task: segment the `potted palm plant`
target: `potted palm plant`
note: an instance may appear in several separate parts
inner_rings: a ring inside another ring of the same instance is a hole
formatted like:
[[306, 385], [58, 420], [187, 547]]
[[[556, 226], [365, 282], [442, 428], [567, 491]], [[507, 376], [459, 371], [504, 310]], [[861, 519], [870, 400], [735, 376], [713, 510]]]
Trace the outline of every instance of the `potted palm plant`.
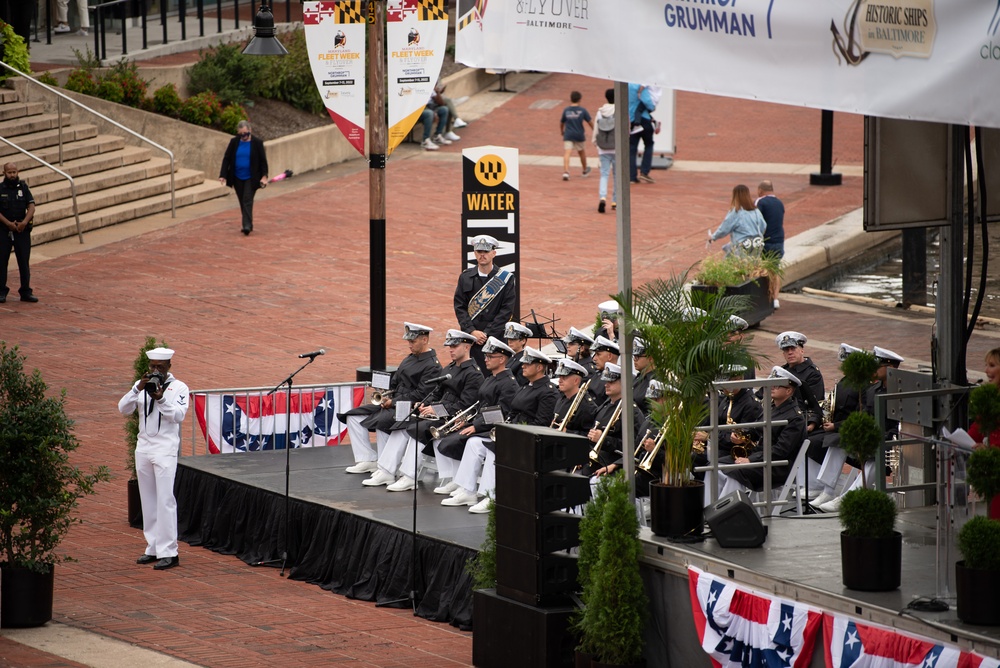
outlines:
[[650, 485], [651, 529], [658, 536], [674, 537], [700, 535], [703, 523], [704, 496], [702, 483], [692, 477], [692, 437], [698, 426], [705, 423], [710, 409], [705, 400], [721, 368], [740, 366], [752, 368], [755, 364], [743, 340], [733, 336], [732, 316], [745, 309], [748, 297], [721, 292], [705, 295], [698, 308], [692, 304], [692, 293], [685, 289], [687, 272], [665, 280], [659, 279], [615, 298], [623, 309], [627, 327], [636, 332], [647, 344], [646, 353], [653, 359], [656, 377], [674, 390], [665, 394], [665, 400], [653, 407], [653, 416], [659, 424], [665, 425], [663, 479]]
[[[129, 525], [134, 528], [143, 529], [141, 500], [136, 473], [135, 458], [139, 429], [139, 416], [137, 410], [126, 419], [124, 426], [126, 446], [127, 446], [126, 465], [129, 476], [127, 483], [127, 508]], [[133, 383], [138, 380], [149, 371], [149, 361], [146, 355], [147, 351], [159, 347], [168, 347], [164, 340], [157, 343], [154, 337], [148, 335], [133, 364], [134, 374]]]
[[[849, 415], [839, 429], [841, 446], [861, 464], [862, 487], [845, 493], [840, 507], [842, 572], [844, 586], [850, 589], [868, 591], [890, 591], [899, 587], [901, 578], [902, 534], [894, 529], [897, 512], [895, 501], [884, 492], [868, 488], [863, 463], [879, 455], [884, 436], [873, 416], [860, 410]], [[869, 385], [880, 364], [869, 351], [857, 351], [850, 354], [841, 365], [846, 382], [861, 393]]]
[[77, 520], [72, 516], [79, 499], [93, 493], [96, 483], [109, 479], [109, 470], [102, 466], [87, 472], [69, 463], [70, 453], [80, 446], [73, 433], [73, 423], [65, 413], [65, 390], [57, 397], [46, 397], [47, 387], [39, 370], [29, 374], [24, 370], [24, 358], [17, 346], [9, 347], [0, 340], [0, 496], [0, 627], [40, 626], [51, 619], [55, 564], [68, 558], [57, 553], [57, 548]]
[[733, 253], [723, 256], [710, 256], [702, 260], [691, 289], [696, 293], [716, 293], [720, 292], [731, 295], [743, 295], [748, 298], [745, 307], [737, 314], [752, 326], [758, 324], [774, 311], [773, 304], [775, 296], [772, 286], [778, 286], [778, 280], [783, 274], [781, 259], [777, 254], [768, 252], [760, 253]]
[[[1000, 612], [994, 604], [1000, 594], [1000, 522], [980, 515], [969, 520], [958, 533], [958, 547], [964, 559], [956, 563], [957, 612], [959, 619], [966, 623], [996, 626], [1000, 624]], [[1000, 492], [1000, 449], [993, 447], [985, 447], [974, 452], [969, 458], [967, 469], [967, 480], [977, 493], [986, 498], [987, 503]]]

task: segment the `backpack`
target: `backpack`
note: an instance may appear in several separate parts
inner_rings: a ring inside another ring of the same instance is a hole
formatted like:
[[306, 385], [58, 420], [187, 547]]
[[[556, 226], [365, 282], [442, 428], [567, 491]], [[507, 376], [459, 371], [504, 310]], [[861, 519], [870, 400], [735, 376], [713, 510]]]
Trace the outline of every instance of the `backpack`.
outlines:
[[598, 148], [604, 150], [613, 150], [615, 147], [615, 138], [614, 134], [615, 122], [614, 117], [608, 117], [599, 115], [596, 120], [596, 129], [595, 142]]

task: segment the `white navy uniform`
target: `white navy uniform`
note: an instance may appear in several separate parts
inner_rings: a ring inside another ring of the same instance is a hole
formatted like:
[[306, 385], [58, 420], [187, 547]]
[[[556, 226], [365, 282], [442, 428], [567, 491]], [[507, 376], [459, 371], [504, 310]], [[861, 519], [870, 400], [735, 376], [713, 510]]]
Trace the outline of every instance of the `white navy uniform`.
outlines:
[[137, 410], [139, 415], [139, 431], [135, 458], [143, 515], [143, 530], [147, 543], [145, 554], [161, 559], [178, 556], [176, 501], [173, 492], [177, 462], [181, 441], [181, 425], [188, 409], [189, 387], [169, 373], [166, 380], [167, 386], [160, 401], [137, 389], [139, 381], [119, 400], [119, 411], [126, 416]]

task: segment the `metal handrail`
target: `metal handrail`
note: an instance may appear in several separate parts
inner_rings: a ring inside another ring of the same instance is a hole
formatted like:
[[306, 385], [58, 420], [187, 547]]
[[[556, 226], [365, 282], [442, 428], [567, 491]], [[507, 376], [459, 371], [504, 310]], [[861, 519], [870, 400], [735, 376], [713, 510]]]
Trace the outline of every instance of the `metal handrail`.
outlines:
[[[22, 73], [0, 60], [0, 66], [19, 76], [26, 81], [40, 86], [44, 89], [54, 94], [60, 99], [64, 99], [82, 109], [95, 115], [125, 132], [167, 154], [170, 160], [170, 186], [171, 218], [176, 217], [175, 198], [175, 157], [173, 152], [148, 138], [143, 136], [118, 122], [93, 109], [46, 84]], [[62, 144], [62, 121], [60, 112], [57, 122], [58, 138], [60, 146], [60, 163], [62, 156], [61, 148]]]
[[[102, 61], [107, 58], [106, 39], [106, 31], [104, 25], [104, 14], [105, 8], [121, 5], [125, 5], [122, 15], [122, 54], [127, 56], [127, 33], [126, 18], [130, 18], [129, 11], [135, 0], [110, 0], [93, 6], [87, 7], [88, 11], [94, 12], [95, 16], [93, 21], [94, 33], [95, 55], [99, 55]], [[147, 12], [145, 2], [141, 2], [142, 38], [144, 50], [148, 48], [147, 29]]]
[[16, 150], [55, 172], [67, 179], [70, 183], [73, 211], [78, 235], [80, 243], [84, 243], [79, 216], [75, 180], [67, 173], [59, 169], [27, 150], [10, 141], [0, 135], [0, 141], [2, 141]]

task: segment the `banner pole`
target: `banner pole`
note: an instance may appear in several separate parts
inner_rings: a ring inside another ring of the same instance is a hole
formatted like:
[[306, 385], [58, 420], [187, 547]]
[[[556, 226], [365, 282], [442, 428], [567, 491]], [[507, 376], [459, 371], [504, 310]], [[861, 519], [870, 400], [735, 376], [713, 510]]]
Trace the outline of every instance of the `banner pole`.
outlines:
[[368, 101], [369, 144], [370, 274], [370, 370], [386, 370], [386, 211], [385, 172], [387, 152], [387, 134], [385, 77], [386, 73], [385, 48], [386, 0], [371, 0], [368, 4], [369, 13], [368, 26]]

